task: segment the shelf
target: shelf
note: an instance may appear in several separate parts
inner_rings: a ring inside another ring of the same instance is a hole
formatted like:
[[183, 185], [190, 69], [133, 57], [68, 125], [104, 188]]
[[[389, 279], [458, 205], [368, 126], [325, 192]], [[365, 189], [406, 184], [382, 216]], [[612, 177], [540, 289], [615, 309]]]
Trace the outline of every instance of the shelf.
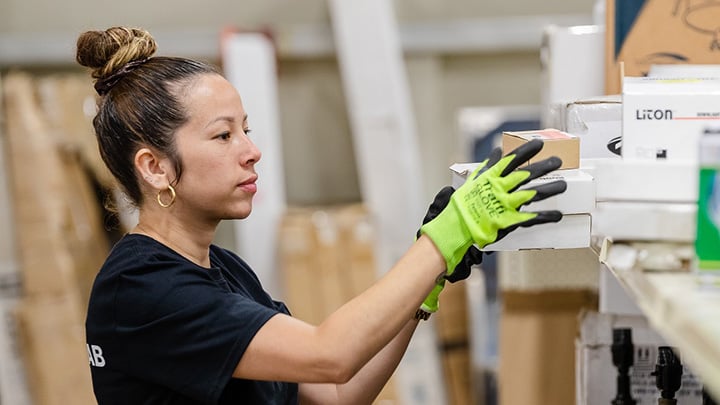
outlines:
[[[609, 239], [605, 239], [599, 251], [600, 260], [612, 273], [641, 309], [654, 329], [680, 352], [681, 359], [695, 374], [699, 375], [705, 386], [714, 397], [720, 397], [720, 324], [720, 291], [701, 289], [696, 278], [688, 269], [688, 251], [692, 251], [692, 246], [686, 244], [614, 243]], [[665, 258], [652, 263], [647, 259], [653, 256]], [[653, 271], [647, 267], [655, 267]]]

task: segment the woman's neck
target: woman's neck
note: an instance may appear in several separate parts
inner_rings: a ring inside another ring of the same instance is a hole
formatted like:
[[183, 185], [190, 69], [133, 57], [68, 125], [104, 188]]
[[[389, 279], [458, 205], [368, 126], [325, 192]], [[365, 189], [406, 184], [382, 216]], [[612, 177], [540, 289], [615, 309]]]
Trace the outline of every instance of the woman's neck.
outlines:
[[155, 215], [144, 215], [141, 210], [138, 223], [131, 232], [145, 235], [154, 239], [172, 249], [194, 263], [202, 267], [210, 268], [209, 247], [214, 237], [215, 228], [194, 226], [191, 224], [184, 223], [168, 215], [159, 216]]

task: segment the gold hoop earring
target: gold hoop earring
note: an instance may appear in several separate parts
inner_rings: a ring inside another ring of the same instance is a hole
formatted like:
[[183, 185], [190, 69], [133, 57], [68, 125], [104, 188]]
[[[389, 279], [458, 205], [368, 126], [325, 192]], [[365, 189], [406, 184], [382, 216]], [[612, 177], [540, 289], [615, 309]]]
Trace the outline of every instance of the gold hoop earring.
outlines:
[[169, 202], [165, 204], [162, 200], [161, 196], [164, 190], [161, 190], [157, 195], [157, 201], [160, 206], [164, 208], [167, 208], [171, 206], [175, 201], [176, 197], [176, 193], [174, 188], [170, 185], [168, 185], [167, 189], [171, 197]]

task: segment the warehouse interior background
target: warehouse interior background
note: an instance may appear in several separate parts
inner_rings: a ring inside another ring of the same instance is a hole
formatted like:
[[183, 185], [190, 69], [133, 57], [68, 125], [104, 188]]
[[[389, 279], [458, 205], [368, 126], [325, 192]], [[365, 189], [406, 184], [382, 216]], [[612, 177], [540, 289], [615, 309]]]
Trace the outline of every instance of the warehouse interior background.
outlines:
[[[287, 172], [295, 174], [287, 186], [288, 203], [311, 204], [360, 200], [343, 91], [334, 51], [328, 2], [320, 0], [290, 1], [196, 2], [105, 2], [77, 1], [67, 4], [53, 2], [4, 0], [0, 17], [0, 42], [5, 70], [13, 65], [33, 69], [80, 69], [74, 62], [73, 43], [80, 31], [122, 24], [144, 27], [157, 37], [159, 53], [175, 54], [219, 60], [219, 33], [226, 28], [271, 30], [278, 42], [279, 82], [279, 100]], [[592, 23], [593, 1], [552, 1], [540, 3], [528, 1], [394, 1], [393, 5], [399, 26], [408, 42], [417, 45], [405, 52], [408, 78], [424, 161], [429, 164], [426, 197], [447, 181], [447, 168], [458, 152], [455, 141], [456, 115], [460, 107], [540, 104], [540, 29], [543, 23], [576, 25]], [[433, 45], [430, 40], [436, 32], [445, 37], [444, 43]], [[484, 38], [469, 37], [464, 33], [481, 34]], [[495, 27], [498, 33], [484, 27]]]
[[[131, 208], [115, 222], [104, 209], [105, 198], [118, 198], [97, 156], [91, 125], [94, 95], [89, 74], [74, 61], [75, 42], [80, 32], [120, 25], [145, 28], [157, 39], [159, 55], [185, 56], [214, 62], [244, 86], [253, 79], [230, 72], [247, 61], [226, 56], [232, 34], [261, 34], [272, 46], [266, 92], [270, 110], [257, 115], [260, 129], [253, 126], [253, 105], [244, 99], [254, 140], [270, 143], [257, 169], [269, 193], [256, 200], [258, 221], [224, 221], [215, 242], [246, 257], [274, 298], [287, 301], [294, 315], [317, 324], [334, 309], [371, 284], [412, 241], [425, 209], [439, 189], [459, 180], [451, 165], [479, 161], [499, 140], [498, 125], [512, 125], [504, 130], [532, 130], [560, 123], [547, 115], [557, 77], [567, 79], [573, 98], [590, 98], [611, 108], [608, 120], [619, 126], [619, 100], [619, 91], [608, 91], [606, 56], [609, 44], [552, 61], [551, 49], [562, 55], [558, 32], [605, 38], [606, 11], [615, 0], [443, 0], [374, 0], [348, 7], [348, 0], [138, 1], [111, 2], [101, 1], [0, 0], [0, 318], [0, 405], [94, 404], [82, 324], [90, 284], [109, 247], [134, 219]], [[654, 373], [660, 347], [698, 341], [659, 327], [664, 318], [642, 313], [650, 305], [631, 303], [614, 277], [598, 271], [598, 256], [610, 264], [612, 237], [580, 248], [553, 235], [538, 249], [493, 252], [467, 282], [446, 286], [440, 312], [418, 330], [402, 364], [376, 403], [385, 405], [606, 404], [618, 395], [618, 365], [611, 349], [614, 330], [633, 331], [636, 354], [630, 389], [638, 404], [655, 403], [658, 395]], [[374, 73], [386, 84], [399, 77], [406, 88], [388, 88], [388, 95], [407, 94], [409, 111], [391, 102], [378, 103], [406, 114], [411, 140], [369, 143], [360, 134], [382, 135], [385, 128], [365, 127], [352, 120], [359, 116], [379, 119], [372, 124], [394, 128], [358, 102], [358, 84], [346, 81]], [[698, 361], [701, 344], [684, 348], [699, 373], [685, 365], [678, 404], [710, 404], [704, 384], [720, 391], [720, 368]], [[380, 5], [370, 13], [384, 13], [397, 42], [385, 43], [381, 33], [338, 43], [341, 22], [366, 35], [378, 21], [365, 18], [362, 4]], [[657, 230], [656, 240], [686, 243], [657, 246], [627, 244], [632, 250], [673, 256], [687, 268], [687, 242], [674, 228]], [[624, 3], [638, 10], [646, 4], [689, 9], [715, 5], [715, 0], [634, 0]], [[666, 209], [683, 224], [695, 202], [667, 197], [675, 206]], [[341, 58], [358, 63], [358, 56], [381, 55], [381, 59], [343, 66]], [[590, 241], [590, 210], [579, 216]], [[697, 63], [720, 64], [711, 44], [709, 56]], [[401, 62], [381, 53], [395, 46]], [[410, 145], [409, 149], [390, 147], [373, 150], [374, 145]], [[547, 245], [568, 243], [568, 249], [542, 249]], [[390, 184], [373, 184], [386, 171]], [[262, 210], [263, 201], [273, 203], [272, 212]], [[265, 127], [273, 140], [263, 140]], [[556, 77], [548, 77], [549, 63]]]

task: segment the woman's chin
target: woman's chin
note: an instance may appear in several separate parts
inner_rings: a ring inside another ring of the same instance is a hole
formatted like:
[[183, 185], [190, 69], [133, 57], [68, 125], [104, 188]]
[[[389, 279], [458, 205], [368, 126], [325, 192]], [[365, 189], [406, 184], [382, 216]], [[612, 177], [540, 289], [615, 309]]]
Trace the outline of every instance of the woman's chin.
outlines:
[[252, 207], [246, 207], [246, 208], [234, 210], [230, 213], [229, 214], [227, 219], [241, 220], [246, 218], [249, 217], [252, 211]]

